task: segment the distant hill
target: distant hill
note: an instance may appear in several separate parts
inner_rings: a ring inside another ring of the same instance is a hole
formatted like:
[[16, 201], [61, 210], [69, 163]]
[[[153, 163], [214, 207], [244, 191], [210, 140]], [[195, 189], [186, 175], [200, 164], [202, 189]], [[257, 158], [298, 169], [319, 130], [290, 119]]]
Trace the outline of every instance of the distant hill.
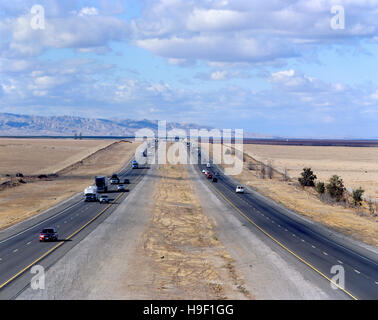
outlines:
[[[0, 113], [0, 136], [72, 136], [80, 133], [84, 136], [134, 136], [135, 132], [139, 129], [147, 128], [153, 130], [156, 134], [158, 127], [158, 120], [136, 120], [124, 119], [120, 120], [112, 119], [96, 119], [68, 116], [40, 116], [22, 115], [7, 113]], [[192, 129], [210, 129], [212, 128], [193, 124], [167, 122], [167, 131], [174, 128], [187, 130]]]

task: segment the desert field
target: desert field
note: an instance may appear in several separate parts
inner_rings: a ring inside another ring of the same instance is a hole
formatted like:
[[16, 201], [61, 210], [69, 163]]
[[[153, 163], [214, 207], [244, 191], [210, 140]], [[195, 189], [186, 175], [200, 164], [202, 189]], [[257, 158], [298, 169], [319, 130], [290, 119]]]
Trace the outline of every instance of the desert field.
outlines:
[[319, 181], [327, 181], [331, 176], [335, 174], [340, 176], [349, 190], [357, 188], [361, 186], [365, 191], [365, 195], [370, 198], [378, 200], [378, 148], [350, 147], [307, 146], [258, 145], [246, 144], [244, 147], [244, 152], [259, 161], [266, 163], [271, 162], [274, 168], [283, 173], [286, 167], [289, 176], [293, 178], [298, 178], [304, 167], [311, 167]]
[[[3, 188], [0, 192], [0, 229], [4, 228], [21, 221], [41, 212], [58, 203], [84, 190], [85, 186], [92, 185], [96, 175], [109, 175], [122, 169], [125, 164], [132, 158], [139, 143], [119, 141], [99, 140], [63, 140], [49, 139], [16, 141], [15, 139], [6, 143], [10, 145], [7, 150], [3, 141], [2, 148], [8, 152], [4, 157], [9, 165], [2, 164], [2, 172], [11, 173], [20, 172], [24, 174], [51, 173], [59, 173], [59, 176], [46, 179], [30, 178], [23, 178], [26, 183], [20, 183], [16, 186]], [[11, 177], [13, 183], [20, 178]], [[72, 144], [72, 152], [69, 151]], [[12, 149], [18, 151], [13, 153]], [[3, 177], [4, 180], [10, 177]]]
[[10, 139], [2, 138], [0, 141], [0, 175], [13, 174], [20, 172], [26, 175], [34, 175], [50, 173], [54, 173], [86, 157], [100, 149], [114, 143], [114, 140], [84, 140], [62, 139]]

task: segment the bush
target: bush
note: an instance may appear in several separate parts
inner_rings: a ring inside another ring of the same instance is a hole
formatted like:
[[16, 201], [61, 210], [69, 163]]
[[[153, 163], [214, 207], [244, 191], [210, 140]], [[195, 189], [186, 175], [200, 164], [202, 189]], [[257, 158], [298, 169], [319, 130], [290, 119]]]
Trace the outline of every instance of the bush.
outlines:
[[273, 167], [271, 163], [268, 163], [267, 168], [267, 174], [270, 180], [271, 178], [272, 180], [274, 172]]
[[253, 162], [249, 162], [248, 165], [248, 169], [251, 170], [255, 170], [255, 166]]
[[362, 196], [364, 192], [364, 191], [361, 187], [357, 188], [359, 189], [353, 190], [352, 195], [354, 203], [354, 205], [359, 206], [361, 205], [362, 201]]
[[339, 176], [335, 175], [333, 175], [330, 179], [328, 185], [327, 183], [326, 188], [329, 194], [332, 198], [336, 199], [336, 201], [340, 201], [342, 198], [344, 194], [345, 188], [343, 182], [343, 181]]
[[266, 171], [265, 165], [263, 164], [261, 164], [260, 173], [260, 177], [263, 179], [265, 179]]
[[317, 177], [316, 176], [311, 169], [312, 168], [304, 168], [302, 173], [301, 174], [302, 177], [298, 178], [299, 183], [304, 187], [307, 186], [315, 186], [314, 181], [315, 181]]
[[316, 191], [320, 194], [324, 194], [325, 192], [325, 183], [323, 182], [318, 182], [316, 185]]

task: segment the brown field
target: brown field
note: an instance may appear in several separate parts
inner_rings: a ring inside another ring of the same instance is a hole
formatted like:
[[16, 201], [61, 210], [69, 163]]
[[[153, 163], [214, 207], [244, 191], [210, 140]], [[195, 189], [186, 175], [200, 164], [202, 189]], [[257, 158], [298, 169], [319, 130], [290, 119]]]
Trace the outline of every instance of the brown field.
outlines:
[[[264, 162], [271, 160], [273, 165], [277, 167], [278, 159], [285, 159], [285, 153], [287, 160], [282, 160], [286, 165], [290, 162], [297, 171], [292, 170], [291, 174], [299, 172], [304, 165], [311, 163], [316, 174], [318, 174], [317, 168], [322, 168], [326, 178], [333, 174], [339, 174], [344, 179], [347, 172], [354, 171], [350, 168], [362, 168], [374, 171], [372, 156], [378, 149], [374, 148], [361, 148], [363, 156], [357, 166], [353, 160], [357, 158], [357, 152], [356, 148], [324, 147], [308, 147], [247, 145], [245, 151], [243, 172], [234, 177], [242, 183], [251, 187], [266, 196], [294, 211], [335, 230], [371, 245], [378, 246], [378, 215], [370, 214], [365, 203], [363, 208], [358, 209], [334, 203], [328, 203], [320, 200], [313, 188], [302, 189], [295, 178], [285, 182], [282, 174], [275, 172], [271, 180], [267, 177], [263, 180], [258, 169], [260, 162], [251, 156], [253, 150], [256, 158]], [[337, 168], [338, 161], [344, 165], [343, 171], [338, 172], [330, 171], [324, 162], [326, 158], [331, 168]], [[255, 165], [255, 170], [249, 170], [248, 165], [249, 161]], [[368, 185], [361, 184], [362, 187], [368, 189]], [[331, 155], [335, 158], [331, 161]], [[208, 147], [203, 144], [204, 149]], [[350, 180], [345, 179], [348, 184]]]
[[271, 162], [273, 166], [282, 173], [286, 168], [290, 177], [294, 178], [298, 178], [304, 167], [311, 167], [319, 180], [326, 181], [334, 174], [339, 175], [343, 180], [348, 189], [355, 189], [361, 186], [365, 191], [365, 195], [370, 198], [378, 200], [378, 148], [350, 147], [307, 146], [289, 146], [267, 145], [244, 145], [244, 152], [259, 161], [266, 163]]
[[20, 172], [27, 175], [34, 175], [43, 173], [54, 173], [80, 160], [102, 148], [103, 148], [115, 142], [111, 140], [86, 140], [52, 139], [8, 139], [2, 138], [0, 141], [0, 175], [13, 174]]
[[[43, 179], [34, 178], [30, 179], [24, 178], [27, 183], [4, 189], [0, 191], [0, 229], [4, 228], [39, 213], [79, 192], [83, 191], [86, 186], [93, 184], [94, 176], [103, 174], [108, 175], [118, 171], [130, 160], [139, 144], [120, 141], [98, 140], [67, 140], [45, 139], [35, 140], [28, 139], [22, 141], [7, 139], [7, 143], [2, 142], [3, 153], [0, 158], [4, 157], [5, 161], [1, 164], [2, 172], [11, 173], [22, 172], [23, 174], [52, 173], [58, 172], [59, 176], [55, 178]], [[69, 151], [72, 144], [72, 152]], [[9, 163], [6, 167], [4, 163]]]

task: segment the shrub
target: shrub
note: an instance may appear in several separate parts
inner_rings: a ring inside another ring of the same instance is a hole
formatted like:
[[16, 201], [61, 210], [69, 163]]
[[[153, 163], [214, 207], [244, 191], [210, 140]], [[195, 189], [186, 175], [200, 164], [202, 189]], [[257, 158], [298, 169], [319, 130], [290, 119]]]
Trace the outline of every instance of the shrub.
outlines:
[[266, 171], [265, 165], [263, 164], [261, 164], [260, 173], [260, 177], [263, 179], [265, 179]]
[[361, 187], [357, 188], [359, 189], [353, 190], [352, 195], [354, 203], [354, 205], [359, 206], [361, 205], [362, 201], [362, 196], [364, 192], [364, 191]]
[[345, 188], [343, 182], [343, 181], [339, 176], [335, 175], [334, 175], [329, 179], [329, 183], [326, 186], [326, 188], [329, 194], [332, 198], [336, 199], [336, 201], [340, 201], [342, 198], [344, 194]]
[[271, 179], [273, 178], [274, 170], [273, 172], [273, 167], [271, 163], [268, 163], [267, 168], [267, 174], [270, 180]]
[[255, 170], [255, 166], [253, 162], [249, 162], [248, 165], [248, 169], [251, 170]]
[[316, 185], [316, 191], [320, 194], [324, 194], [325, 192], [325, 183], [323, 182], [318, 182]]
[[304, 168], [302, 173], [301, 174], [302, 177], [298, 178], [299, 183], [304, 187], [307, 186], [315, 186], [314, 181], [315, 181], [317, 177], [316, 176], [311, 169], [312, 168]]

